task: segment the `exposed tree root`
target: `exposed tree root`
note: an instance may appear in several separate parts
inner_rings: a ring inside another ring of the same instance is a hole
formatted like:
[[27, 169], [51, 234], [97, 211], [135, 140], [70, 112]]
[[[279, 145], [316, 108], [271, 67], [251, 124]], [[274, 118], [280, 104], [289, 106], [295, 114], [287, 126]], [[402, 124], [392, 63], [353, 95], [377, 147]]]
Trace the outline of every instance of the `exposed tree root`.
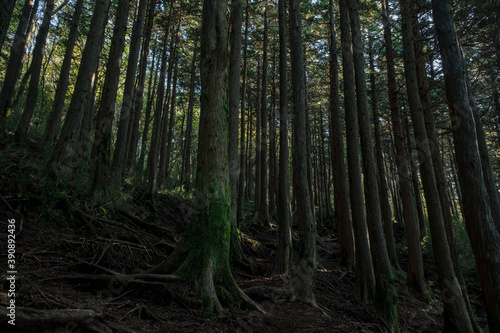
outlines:
[[[64, 331], [78, 331], [103, 333], [120, 332], [119, 327], [112, 329], [104, 323], [102, 314], [96, 312], [92, 310], [82, 309], [46, 310], [39, 310], [20, 307], [16, 307], [15, 312], [15, 326], [12, 326], [2, 319], [3, 332], [12, 332], [12, 329], [17, 329], [21, 332], [36, 333], [49, 329], [50, 331], [62, 329]], [[8, 311], [7, 307], [2, 306], [2, 318], [8, 318]], [[118, 327], [122, 325], [114, 324]]]

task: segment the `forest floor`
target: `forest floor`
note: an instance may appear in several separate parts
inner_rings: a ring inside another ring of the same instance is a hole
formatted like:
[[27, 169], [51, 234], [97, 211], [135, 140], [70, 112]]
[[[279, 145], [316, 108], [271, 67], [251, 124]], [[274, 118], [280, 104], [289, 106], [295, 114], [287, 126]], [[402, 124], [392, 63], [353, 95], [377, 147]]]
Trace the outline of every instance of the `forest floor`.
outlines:
[[[315, 292], [319, 308], [288, 299], [286, 294], [275, 291], [284, 287], [290, 276], [270, 276], [277, 245], [277, 228], [266, 229], [252, 223], [252, 211], [248, 210], [247, 220], [242, 227], [243, 236], [242, 247], [250, 265], [233, 264], [232, 269], [235, 278], [240, 287], [266, 310], [266, 314], [254, 311], [233, 311], [224, 316], [204, 317], [201, 302], [190, 286], [181, 282], [166, 282], [158, 278], [140, 273], [158, 264], [169, 255], [182, 236], [188, 222], [191, 209], [189, 201], [174, 193], [157, 195], [153, 203], [143, 200], [139, 189], [129, 187], [120, 201], [99, 201], [74, 187], [68, 186], [63, 188], [48, 184], [41, 179], [43, 151], [35, 142], [21, 149], [12, 148], [0, 142], [0, 230], [1, 245], [0, 299], [2, 318], [0, 328], [2, 332], [15, 332], [6, 322], [5, 312], [10, 284], [6, 279], [8, 219], [16, 219], [16, 278], [15, 282], [16, 326], [19, 332], [387, 332], [387, 327], [371, 308], [362, 304], [354, 295], [354, 274], [337, 264], [338, 245], [332, 231], [334, 226], [319, 228], [318, 245], [319, 268], [316, 279]], [[404, 277], [398, 278], [399, 308], [399, 321], [401, 332], [441, 332], [443, 322], [435, 270], [430, 258], [425, 258], [425, 268], [432, 300], [428, 301], [405, 288]], [[485, 325], [478, 284], [472, 280], [469, 289], [472, 303], [480, 315], [480, 326]], [[401, 268], [406, 269], [405, 254], [400, 252]], [[395, 233], [401, 237], [405, 234], [399, 228]]]

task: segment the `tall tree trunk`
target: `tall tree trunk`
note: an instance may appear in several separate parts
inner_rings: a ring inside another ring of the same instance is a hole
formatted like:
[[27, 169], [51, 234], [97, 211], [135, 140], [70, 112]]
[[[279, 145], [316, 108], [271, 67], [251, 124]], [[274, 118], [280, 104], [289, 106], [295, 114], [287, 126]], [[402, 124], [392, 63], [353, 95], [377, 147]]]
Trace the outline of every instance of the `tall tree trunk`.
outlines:
[[356, 292], [363, 302], [370, 303], [373, 301], [375, 292], [375, 279], [370, 248], [367, 237], [367, 226], [361, 177], [361, 168], [359, 154], [359, 144], [358, 140], [359, 132], [356, 111], [355, 90], [353, 56], [351, 45], [351, 34], [349, 12], [347, 5], [346, 0], [340, 0], [339, 4], [340, 10], [340, 22], [344, 87], [344, 97], [345, 115], [348, 171], [350, 200], [356, 249], [355, 254], [355, 284]]
[[73, 56], [75, 44], [79, 33], [78, 32], [79, 23], [83, 8], [84, 0], [77, 0], [74, 9], [73, 17], [72, 18], [70, 31], [66, 42], [66, 46], [63, 63], [62, 63], [60, 72], [53, 103], [48, 122], [46, 127], [44, 139], [47, 143], [55, 141], [59, 131], [62, 113], [63, 112], [64, 104], [70, 76], [71, 64]]
[[4, 0], [0, 5], [0, 49], [1, 51], [5, 40], [5, 39], [9, 26], [12, 16], [13, 10], [15, 6], [16, 1], [14, 0]]
[[62, 130], [61, 134], [47, 166], [47, 172], [53, 172], [56, 174], [66, 176], [79, 165], [84, 158], [85, 154], [85, 145], [78, 141], [81, 128], [81, 122], [86, 110], [87, 102], [92, 94], [93, 83], [96, 79], [94, 72], [99, 61], [100, 53], [110, 5], [110, 0], [98, 0], [96, 2], [85, 47], [82, 54], [82, 58], [73, 94]]
[[149, 135], [149, 131], [151, 120], [151, 114], [153, 107], [156, 91], [158, 76], [159, 67], [158, 63], [162, 60], [158, 59], [155, 63], [156, 57], [156, 46], [153, 50], [152, 59], [150, 70], [150, 76], [148, 86], [148, 92], [146, 105], [145, 116], [141, 142], [141, 148], [138, 163], [138, 173], [142, 175], [144, 168], [144, 164], [146, 153], [147, 144]]
[[115, 111], [115, 107], [120, 76], [121, 70], [122, 56], [125, 46], [125, 37], [127, 30], [127, 25], [129, 10], [129, 1], [125, 0], [120, 0], [118, 5], [111, 44], [106, 67], [106, 73], [100, 105], [97, 115], [96, 131], [94, 138], [91, 156], [91, 174], [93, 186], [109, 191], [111, 185], [109, 177], [111, 176], [110, 169], [110, 161], [112, 134], [112, 128]]
[[133, 99], [138, 62], [143, 30], [146, 5], [146, 0], [141, 0], [136, 14], [136, 18], [133, 24], [128, 58], [126, 78], [125, 77], [124, 90], [120, 118], [117, 128], [117, 136], [112, 164], [113, 174], [113, 182], [120, 184], [123, 178], [124, 171], [126, 167], [127, 141], [129, 124], [131, 116], [131, 111], [133, 103]]
[[304, 66], [305, 61], [303, 49], [300, 5], [298, 0], [289, 0], [289, 34], [291, 55], [293, 98], [294, 114], [293, 131], [295, 148], [294, 153], [294, 182], [297, 192], [297, 207], [299, 240], [299, 263], [290, 282], [295, 296], [304, 301], [316, 305], [313, 289], [316, 270], [316, 229], [308, 182], [308, 178], [304, 176], [308, 171], [307, 136], [306, 81]]
[[260, 209], [261, 193], [261, 162], [260, 164], [261, 154], [260, 150], [261, 148], [261, 77], [261, 72], [260, 61], [258, 61], [257, 66], [257, 88], [255, 104], [255, 113], [256, 117], [255, 124], [255, 215], [257, 215]]
[[398, 104], [397, 93], [397, 87], [394, 56], [392, 46], [392, 36], [391, 27], [388, 10], [388, 1], [383, 0], [382, 5], [382, 17], [384, 28], [384, 35], [386, 51], [389, 98], [394, 135], [394, 143], [396, 152], [396, 156], [398, 175], [402, 199], [404, 219], [406, 230], [408, 245], [408, 261], [407, 278], [406, 282], [409, 287], [415, 291], [423, 295], [427, 296], [423, 267], [423, 262], [420, 241], [420, 233], [418, 221], [418, 214], [416, 208], [413, 187], [410, 170], [411, 160], [405, 142], [406, 137], [402, 121], [401, 109]]
[[261, 123], [260, 152], [260, 165], [257, 166], [260, 168], [260, 201], [258, 215], [258, 223], [270, 229], [268, 195], [268, 170], [267, 166], [268, 124], [268, 102], [267, 98], [268, 82], [268, 4], [266, 0], [264, 17], [263, 48], [262, 77], [260, 119]]
[[14, 38], [12, 45], [3, 83], [2, 89], [0, 92], [0, 121], [4, 121], [9, 114], [9, 109], [13, 102], [19, 80], [21, 75], [24, 59], [31, 34], [32, 28], [38, 8], [39, 0], [25, 0], [19, 19], [19, 23]]
[[31, 72], [30, 82], [23, 112], [15, 134], [16, 139], [19, 141], [23, 141], [26, 139], [35, 107], [37, 103], [39, 88], [40, 73], [43, 62], [43, 57], [51, 20], [54, 8], [54, 0], [47, 0], [46, 2], [43, 20], [36, 38], [36, 42], [33, 51], [33, 55], [32, 62], [30, 66]]
[[201, 40], [201, 104], [198, 153], [196, 196], [196, 207], [184, 239], [165, 263], [168, 269], [175, 271], [176, 275], [188, 280], [194, 281], [202, 298], [206, 313], [211, 313], [213, 309], [219, 314], [224, 314], [216, 286], [225, 291], [225, 299], [233, 299], [237, 302], [247, 302], [259, 309], [240, 289], [232, 276], [229, 264], [230, 246], [230, 201], [228, 163], [228, 131], [226, 104], [229, 55], [227, 45], [227, 0], [204, 0], [203, 5]]
[[484, 181], [483, 170], [478, 141], [476, 125], [467, 90], [467, 75], [464, 61], [458, 41], [452, 19], [450, 2], [446, 0], [432, 0], [433, 15], [442, 59], [445, 81], [445, 85], [451, 119], [452, 119], [454, 144], [458, 168], [458, 175], [461, 185], [464, 204], [462, 208], [467, 230], [475, 257], [481, 285], [484, 294], [489, 328], [490, 332], [500, 331], [500, 277], [500, 236], [498, 231], [495, 227], [487, 191]]
[[166, 65], [168, 60], [167, 55], [168, 27], [165, 30], [165, 34], [163, 44], [163, 48], [161, 58], [161, 63], [159, 81], [157, 92], [156, 105], [154, 115], [152, 134], [150, 147], [147, 164], [148, 182], [148, 194], [153, 196], [156, 191], [158, 168], [158, 158], [161, 135], [161, 121], [165, 91]]
[[168, 130], [165, 155], [165, 168], [164, 173], [167, 178], [170, 174], [171, 155], [174, 135], [175, 128], [174, 127], [175, 122], [176, 102], [176, 98], [177, 84], [178, 78], [179, 62], [176, 54], [176, 58], [174, 60], [174, 65], [173, 84], [172, 89], [170, 110]]
[[268, 188], [269, 206], [269, 217], [276, 221], [277, 207], [276, 195], [277, 193], [277, 151], [276, 118], [276, 51], [274, 48], [273, 52], [273, 56], [271, 92], [271, 107], [268, 118], [269, 126], [269, 184]]
[[279, 31], [279, 59], [280, 109], [279, 150], [279, 165], [278, 210], [278, 247], [273, 269], [273, 274], [283, 274], [287, 273], [290, 267], [291, 258], [293, 249], [292, 245], [291, 228], [291, 218], [289, 194], [290, 190], [288, 166], [289, 160], [288, 125], [288, 101], [287, 78], [287, 45], [286, 40], [287, 36], [286, 29], [286, 5], [285, 0], [278, 0], [278, 7]]
[[362, 156], [363, 176], [367, 219], [376, 285], [374, 303], [375, 309], [382, 317], [393, 331], [399, 331], [398, 320], [398, 299], [385, 239], [381, 211], [381, 206], [379, 197], [377, 167], [373, 148], [367, 97], [364, 65], [363, 48], [359, 12], [359, 1], [355, 0], [349, 4], [349, 9], [353, 47], [353, 59], [354, 65], [359, 127]]
[[379, 194], [381, 209], [381, 214], [387, 249], [390, 261], [393, 267], [399, 268], [395, 245], [393, 225], [392, 217], [392, 213], [389, 201], [389, 195], [382, 148], [381, 141], [380, 116], [378, 110], [378, 99], [376, 87], [375, 69], [373, 56], [372, 43], [372, 37], [369, 35], [369, 51], [370, 73], [371, 97], [371, 102], [373, 118], [374, 128], [375, 146], [376, 162], [378, 174]]
[[496, 181], [491, 164], [485, 135], [479, 115], [478, 107], [475, 101], [469, 79], [467, 74], [467, 87], [468, 97], [473, 114], [476, 130], [478, 147], [481, 160], [482, 169], [484, 181], [489, 200], [492, 217], [496, 228], [500, 234], [500, 204], [498, 190], [496, 183]]
[[[139, 63], [137, 68], [138, 72], [135, 86], [133, 90], [133, 94], [129, 127], [127, 134], [127, 147], [125, 156], [126, 166], [125, 172], [132, 173], [136, 165], [136, 158], [139, 138], [140, 136], [139, 129], [143, 106], [147, 66], [150, 50], [151, 36], [156, 4], [156, 0], [140, 0], [137, 10], [136, 18], [134, 24], [136, 27], [136, 32], [140, 27], [136, 25], [143, 25], [142, 30], [135, 38], [142, 39], [142, 44]], [[148, 8], [146, 22], [144, 23], [146, 12]], [[134, 34], [134, 26], [131, 33]]]
[[418, 91], [418, 86], [415, 67], [416, 63], [414, 49], [413, 34], [411, 24], [411, 17], [410, 0], [400, 0], [402, 19], [402, 25], [406, 87], [410, 109], [421, 169], [422, 180], [427, 206], [432, 241], [439, 281], [442, 289], [441, 299], [444, 305], [445, 329], [458, 332], [472, 332], [474, 318], [470, 318], [465, 301], [462, 295], [462, 289], [457, 280], [448, 244], [446, 232], [437, 186], [432, 159], [423, 116], [423, 110]]
[[354, 246], [353, 227], [350, 210], [349, 190], [348, 183], [348, 177], [345, 164], [344, 145], [342, 130], [339, 89], [337, 43], [335, 28], [333, 0], [330, 0], [329, 7], [329, 21], [330, 43], [329, 47], [330, 61], [330, 133], [332, 152], [332, 164], [334, 195], [334, 206], [341, 249], [340, 258], [341, 265], [349, 268], [353, 268], [354, 262]]
[[158, 174], [158, 187], [161, 187], [167, 175], [167, 163], [170, 157], [167, 155], [169, 135], [170, 119], [171, 119], [173, 125], [173, 115], [170, 108], [171, 104], [170, 102], [172, 94], [172, 82], [174, 75], [174, 69], [177, 65], [177, 50], [179, 38], [180, 22], [178, 23], [176, 31], [172, 34], [169, 51], [169, 62], [165, 100], [164, 110], [162, 115], [161, 126], [161, 130], [160, 148], [159, 152], [160, 156], [160, 160]]
[[[416, 61], [415, 66], [420, 99], [423, 109], [423, 113], [427, 135], [431, 149], [431, 155], [436, 179], [436, 183], [439, 193], [439, 197], [442, 210], [451, 257], [454, 267], [457, 279], [461, 287], [464, 300], [468, 308], [471, 318], [473, 318], [474, 314], [470, 304], [466, 285], [460, 265], [455, 239], [454, 227], [451, 212], [452, 207], [448, 197], [447, 182], [442, 160], [438, 135], [435, 125], [430, 96], [428, 79], [426, 73], [426, 68], [425, 57], [422, 50], [420, 28], [416, 19], [417, 13], [411, 16], [414, 18], [413, 27], [414, 38], [415, 56]], [[479, 333], [479, 328], [473, 320], [472, 324], [475, 325], [474, 330]], [[418, 4], [414, 3], [413, 6], [414, 12]]]
[[184, 186], [186, 191], [189, 190], [190, 186], [191, 167], [192, 133], [194, 106], [195, 99], [194, 97], [196, 78], [196, 66], [197, 50], [198, 40], [196, 39], [194, 44], [193, 51], [193, 56], [191, 66], [191, 73], [189, 93], [188, 110], [185, 138], [183, 157], [182, 171], [181, 182]]
[[245, 28], [245, 42], [243, 50], [243, 73], [240, 102], [240, 119], [241, 123], [240, 130], [240, 148], [239, 165], [240, 171], [239, 178], [236, 219], [238, 225], [243, 220], [244, 216], [243, 204], [245, 196], [246, 159], [245, 134], [245, 101], [247, 85], [247, 71], [248, 61], [247, 57], [248, 43], [249, 17], [248, 13], [249, 7], [248, 0], [246, 1]]
[[231, 255], [235, 260], [242, 261], [243, 257], [238, 230], [237, 209], [238, 191], [238, 177], [240, 172], [238, 162], [238, 117], [240, 101], [240, 78], [241, 56], [241, 38], [242, 16], [242, 4], [241, 0], [231, 0], [231, 7], [230, 38], [229, 43], [230, 47], [229, 64], [229, 124], [228, 157], [229, 177], [231, 212], [230, 216], [231, 224]]

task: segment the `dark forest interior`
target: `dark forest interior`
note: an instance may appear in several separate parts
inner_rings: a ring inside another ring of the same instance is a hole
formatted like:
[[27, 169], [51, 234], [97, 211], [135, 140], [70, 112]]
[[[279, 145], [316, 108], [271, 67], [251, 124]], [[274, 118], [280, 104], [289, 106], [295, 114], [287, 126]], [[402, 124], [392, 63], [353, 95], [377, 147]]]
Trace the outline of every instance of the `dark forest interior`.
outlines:
[[2, 0], [0, 9], [0, 231], [1, 238], [0, 307], [2, 332], [500, 332], [500, 1], [427, 0], [259, 0]]

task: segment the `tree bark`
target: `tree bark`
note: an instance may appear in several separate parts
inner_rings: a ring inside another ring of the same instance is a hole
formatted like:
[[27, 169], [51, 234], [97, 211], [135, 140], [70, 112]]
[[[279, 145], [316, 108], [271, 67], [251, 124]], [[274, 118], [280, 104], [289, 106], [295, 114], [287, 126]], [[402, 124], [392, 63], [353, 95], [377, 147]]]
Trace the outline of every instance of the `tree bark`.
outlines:
[[127, 66], [127, 72], [125, 80], [123, 98], [119, 121], [117, 128], [117, 136], [112, 164], [113, 174], [112, 182], [120, 184], [123, 178], [123, 173], [126, 166], [127, 140], [129, 124], [131, 116], [131, 108], [132, 108], [136, 74], [137, 70], [144, 20], [146, 4], [146, 0], [140, 0], [136, 18], [133, 25]]
[[403, 125], [401, 121], [402, 117], [397, 98], [397, 87], [394, 56], [392, 46], [392, 35], [388, 11], [388, 2], [383, 0], [382, 5], [382, 17], [384, 28], [384, 35], [386, 51], [389, 98], [393, 127], [398, 175], [402, 199], [404, 219], [406, 230], [408, 245], [408, 265], [406, 282], [409, 287], [422, 295], [427, 296], [423, 267], [423, 262], [420, 241], [420, 232], [413, 188], [410, 171], [411, 159], [405, 144], [406, 137]]
[[229, 99], [229, 124], [228, 157], [229, 177], [231, 212], [230, 216], [231, 224], [231, 238], [230, 242], [231, 250], [231, 256], [238, 261], [242, 261], [244, 256], [241, 248], [240, 239], [238, 232], [237, 207], [238, 193], [238, 179], [239, 175], [238, 154], [238, 117], [240, 101], [240, 78], [241, 56], [242, 3], [241, 0], [231, 0], [231, 7], [230, 38], [229, 43], [230, 47], [229, 64]]
[[279, 162], [278, 213], [278, 247], [273, 269], [273, 274], [286, 274], [290, 267], [291, 257], [293, 252], [291, 230], [291, 218], [289, 194], [290, 190], [288, 166], [289, 160], [288, 125], [288, 101], [287, 78], [287, 47], [286, 40], [287, 36], [286, 29], [286, 5], [285, 0], [278, 0], [279, 39], [279, 56], [280, 112], [280, 126], [279, 133], [280, 137]]
[[112, 185], [110, 181], [110, 161], [112, 134], [112, 127], [115, 114], [115, 107], [120, 76], [121, 70], [122, 56], [125, 46], [125, 37], [127, 30], [127, 25], [129, 10], [129, 1], [125, 0], [120, 0], [117, 9], [112, 39], [106, 67], [106, 73], [100, 105], [97, 114], [97, 119], [96, 128], [91, 155], [91, 176], [94, 187], [108, 191]]
[[440, 285], [442, 289], [441, 298], [444, 304], [445, 330], [461, 332], [473, 332], [474, 319], [470, 317], [462, 293], [462, 289], [457, 280], [448, 245], [446, 232], [431, 155], [431, 151], [427, 136], [423, 114], [423, 110], [419, 94], [416, 73], [413, 34], [411, 24], [411, 17], [410, 0], [400, 0], [402, 16], [402, 25], [406, 87], [419, 158], [423, 185], [427, 206], [433, 248]]
[[397, 292], [387, 249], [384, 233], [379, 195], [377, 170], [373, 147], [367, 98], [362, 39], [359, 12], [359, 1], [355, 0], [349, 4], [349, 9], [353, 49], [353, 58], [354, 62], [358, 117], [362, 158], [364, 187], [367, 219], [376, 285], [374, 303], [375, 310], [379, 313], [393, 331], [399, 332], [398, 317], [398, 303]]
[[193, 117], [195, 97], [194, 96], [195, 91], [196, 75], [196, 66], [197, 50], [198, 40], [196, 39], [194, 44], [193, 51], [193, 56], [191, 66], [191, 73], [189, 93], [188, 110], [185, 138], [182, 169], [181, 184], [184, 184], [185, 190], [189, 190], [190, 186], [191, 179], [191, 165], [192, 135]]
[[334, 18], [334, 7], [333, 0], [330, 0], [329, 7], [329, 15], [330, 43], [329, 47], [330, 61], [330, 133], [332, 152], [332, 164], [334, 195], [334, 206], [341, 249], [340, 258], [340, 264], [351, 269], [354, 267], [354, 246], [353, 225], [351, 217], [347, 169], [345, 165], [344, 144], [342, 130], [339, 89], [337, 43]]
[[16, 1], [14, 0], [4, 0], [0, 6], [0, 49], [1, 51], [5, 40], [5, 39], [9, 26], [12, 16], [13, 10], [15, 6]]
[[93, 74], [98, 63], [102, 44], [104, 39], [103, 37], [108, 15], [110, 4], [110, 0], [97, 0], [91, 21], [90, 28], [84, 50], [73, 94], [62, 130], [61, 134], [47, 166], [47, 172], [59, 175], [66, 176], [77, 167], [80, 165], [85, 155], [85, 147], [86, 143], [78, 142], [81, 128], [81, 122], [84, 115], [89, 97], [92, 93], [92, 89], [95, 78]]
[[75, 44], [78, 36], [78, 31], [79, 23], [83, 8], [84, 0], [78, 0], [75, 5], [69, 34], [66, 42], [66, 46], [63, 63], [62, 63], [53, 103], [46, 129], [44, 139], [48, 143], [55, 141], [58, 134], [67, 91], [68, 89], [68, 84], [70, 76], [71, 64], [73, 56]]
[[0, 121], [4, 121], [9, 115], [9, 109], [13, 102], [19, 80], [21, 75], [24, 59], [31, 34], [32, 27], [35, 19], [38, 8], [39, 0], [25, 0], [20, 16], [19, 22], [12, 45], [3, 83], [2, 89], [0, 92]]
[[[147, 65], [149, 56], [152, 30], [156, 4], [156, 0], [140, 0], [137, 10], [136, 16], [132, 30], [133, 38], [138, 38], [142, 44], [139, 62], [136, 69], [138, 72], [135, 85], [132, 94], [133, 94], [130, 115], [129, 127], [127, 133], [127, 138], [125, 160], [125, 165], [124, 176], [127, 172], [132, 173], [136, 165], [137, 150], [140, 135], [139, 131], [140, 123], [143, 107]], [[133, 70], [133, 65], [138, 59], [132, 59], [132, 67], [128, 67], [128, 70]], [[147, 19], [145, 18], [147, 10]]]
[[495, 226], [491, 210], [490, 203], [484, 181], [482, 162], [478, 145], [477, 129], [467, 90], [467, 75], [464, 61], [456, 34], [451, 15], [451, 7], [448, 0], [432, 0], [433, 15], [442, 59], [445, 81], [445, 85], [450, 115], [452, 120], [454, 144], [458, 168], [458, 175], [461, 185], [464, 204], [462, 208], [467, 230], [475, 257], [481, 285], [485, 299], [489, 330], [493, 332], [500, 330], [500, 269], [500, 236]]
[[354, 72], [353, 57], [351, 43], [350, 15], [346, 0], [340, 0], [339, 4], [340, 10], [340, 22], [344, 87], [344, 99], [346, 130], [347, 156], [350, 200], [356, 249], [355, 254], [355, 283], [356, 293], [364, 303], [370, 303], [374, 300], [375, 286], [375, 279], [370, 248], [367, 237], [367, 223], [365, 213], [363, 190], [362, 186], [358, 136], [359, 134], [356, 110]]
[[159, 81], [157, 92], [156, 105], [154, 115], [152, 134], [150, 147], [147, 164], [148, 182], [148, 192], [152, 197], [156, 191], [158, 170], [158, 158], [161, 135], [161, 121], [165, 91], [166, 64], [168, 60], [167, 55], [168, 27], [165, 30], [165, 35], [163, 41], [163, 48], [161, 58], [161, 63]]
[[30, 66], [31, 70], [31, 74], [30, 81], [23, 112], [15, 134], [16, 140], [23, 141], [26, 139], [30, 126], [32, 117], [37, 103], [39, 87], [40, 74], [43, 62], [43, 57], [46, 43], [54, 8], [54, 0], [47, 0], [46, 2], [43, 20], [38, 32], [33, 52], [32, 61]]
[[389, 201], [389, 195], [382, 148], [381, 141], [380, 117], [378, 109], [378, 99], [376, 86], [375, 69], [372, 46], [372, 37], [369, 35], [369, 51], [370, 73], [371, 97], [371, 102], [374, 128], [375, 146], [376, 164], [378, 173], [379, 195], [381, 207], [381, 214], [387, 249], [390, 261], [393, 267], [399, 268], [395, 245], [393, 225], [392, 217], [392, 213]]
[[227, 112], [224, 106], [227, 102], [227, 85], [229, 56], [227, 45], [228, 40], [226, 8], [227, 0], [204, 0], [203, 7], [201, 41], [201, 106], [198, 151], [197, 178], [195, 203], [196, 207], [183, 240], [166, 262], [168, 269], [174, 270], [176, 275], [196, 283], [207, 315], [213, 310], [222, 315], [224, 310], [219, 298], [220, 292], [215, 286], [219, 287], [228, 295], [237, 302], [247, 302], [259, 309], [239, 288], [232, 276], [229, 264], [231, 223], [230, 218], [230, 197], [228, 163], [228, 135]]
[[267, 165], [268, 125], [268, 100], [267, 98], [268, 82], [268, 4], [266, 0], [264, 17], [263, 48], [262, 75], [261, 97], [260, 120], [261, 124], [260, 129], [260, 164], [256, 167], [260, 168], [260, 201], [257, 222], [270, 229], [268, 195], [268, 169]]
[[[248, 43], [249, 17], [249, 5], [247, 0], [246, 3], [245, 28], [245, 42], [243, 50], [243, 75], [240, 102], [240, 113], [241, 111], [240, 119], [241, 123], [240, 130], [240, 157], [239, 166], [240, 170], [239, 177], [236, 220], [238, 225], [244, 218], [243, 202], [245, 198], [246, 188], [245, 190], [246, 164], [246, 151], [245, 128], [246, 124], [245, 117], [245, 105], [247, 78], [247, 73], [248, 61], [247, 57]], [[248, 118], [250, 118], [249, 114]]]
[[291, 55], [294, 119], [293, 123], [294, 129], [293, 133], [295, 146], [294, 153], [294, 182], [297, 192], [297, 207], [299, 240], [299, 262], [293, 277], [290, 281], [295, 297], [309, 303], [316, 305], [313, 289], [316, 270], [316, 229], [308, 182], [308, 177], [303, 176], [308, 174], [307, 134], [306, 85], [303, 45], [302, 40], [300, 9], [299, 0], [289, 0], [289, 34]]

